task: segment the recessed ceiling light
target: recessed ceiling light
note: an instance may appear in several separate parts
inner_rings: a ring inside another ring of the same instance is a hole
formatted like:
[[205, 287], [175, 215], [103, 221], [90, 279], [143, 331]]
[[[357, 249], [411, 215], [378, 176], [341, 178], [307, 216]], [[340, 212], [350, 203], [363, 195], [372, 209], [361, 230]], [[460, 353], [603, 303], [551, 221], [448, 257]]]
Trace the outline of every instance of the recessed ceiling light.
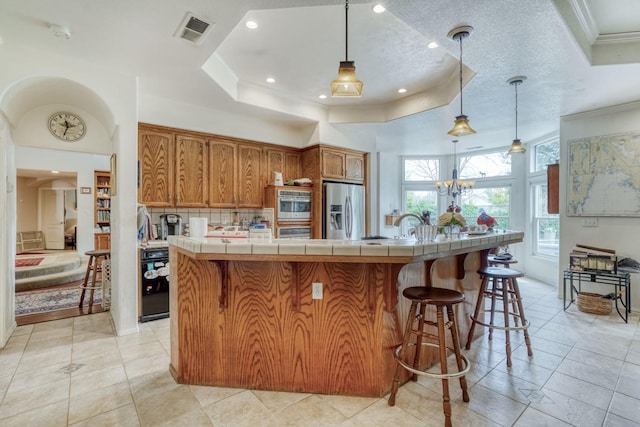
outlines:
[[381, 13], [385, 11], [386, 10], [384, 6], [380, 4], [377, 4], [373, 6], [373, 11], [376, 13]]
[[322, 99], [326, 99], [327, 97], [327, 95], [323, 94], [318, 96], [320, 97], [318, 98]]
[[406, 93], [407, 91], [407, 89], [405, 88], [400, 88], [399, 90], [398, 88], [398, 93]]
[[246, 25], [247, 28], [252, 29], [256, 29], [258, 26], [258, 24], [254, 21], [247, 21], [245, 25]]
[[439, 46], [437, 42], [433, 41], [427, 44], [428, 48], [433, 49], [438, 47]]
[[59, 174], [60, 172], [56, 170], [52, 170], [51, 173], [54, 174]]
[[265, 80], [269, 83], [274, 83], [275, 81], [275, 79], [271, 77], [269, 77]]
[[70, 39], [71, 35], [70, 29], [68, 27], [56, 24], [50, 24], [49, 28], [53, 35], [59, 38], [66, 39]]

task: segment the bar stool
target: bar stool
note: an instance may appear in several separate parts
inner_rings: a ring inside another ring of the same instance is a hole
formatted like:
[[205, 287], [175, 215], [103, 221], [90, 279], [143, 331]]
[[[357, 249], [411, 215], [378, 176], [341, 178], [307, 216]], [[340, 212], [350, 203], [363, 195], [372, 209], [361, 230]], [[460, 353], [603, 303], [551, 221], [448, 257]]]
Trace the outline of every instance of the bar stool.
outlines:
[[[399, 386], [402, 369], [405, 369], [413, 374], [411, 378], [415, 382], [418, 375], [441, 379], [443, 390], [443, 409], [445, 417], [445, 426], [451, 426], [451, 408], [448, 383], [449, 378], [459, 378], [463, 396], [463, 401], [468, 402], [469, 400], [465, 375], [470, 369], [469, 361], [460, 351], [459, 334], [453, 311], [453, 305], [464, 301], [464, 295], [458, 291], [440, 288], [421, 286], [406, 288], [403, 292], [403, 296], [411, 301], [411, 305], [402, 344], [395, 349], [395, 357], [398, 364], [396, 370], [391, 393], [388, 402], [389, 406], [395, 406], [395, 399]], [[430, 372], [420, 369], [420, 357], [422, 345], [439, 348], [441, 370], [440, 374]], [[458, 371], [449, 374], [447, 364], [447, 352], [445, 328], [450, 330]], [[436, 321], [425, 320], [425, 313], [427, 305], [433, 305], [436, 309]], [[416, 346], [413, 364], [407, 361], [408, 351], [411, 346]], [[437, 334], [431, 334], [425, 331], [425, 325], [437, 327]], [[444, 310], [446, 306], [448, 322], [444, 322]], [[419, 326], [414, 330], [414, 322], [417, 318]], [[412, 334], [416, 336], [415, 342], [411, 341]], [[422, 339], [436, 340], [434, 342], [427, 342]]]
[[[489, 254], [487, 257], [488, 265], [492, 267], [497, 267], [512, 268], [510, 267], [512, 264], [519, 263], [516, 259], [512, 257], [508, 259], [502, 258], [498, 255], [494, 254]], [[511, 298], [512, 307], [513, 313], [517, 313], [518, 309], [517, 307], [517, 303], [515, 298]], [[518, 316], [513, 316], [515, 326], [518, 326]], [[511, 292], [513, 291], [512, 287], [512, 283], [510, 280], [508, 284]], [[492, 329], [489, 332], [490, 340], [492, 336]]]
[[[507, 268], [488, 266], [477, 271], [482, 279], [477, 302], [469, 331], [465, 349], [469, 349], [472, 341], [476, 324], [489, 327], [489, 337], [491, 341], [493, 329], [505, 330], [507, 366], [511, 368], [511, 354], [510, 331], [517, 330], [523, 330], [528, 356], [533, 356], [528, 330], [529, 322], [526, 320], [517, 281], [523, 274], [519, 271]], [[496, 312], [504, 314], [504, 326], [494, 325], [494, 317]], [[490, 312], [490, 324], [484, 323], [484, 317], [480, 319], [480, 311]], [[496, 299], [501, 299], [503, 303], [503, 310], [496, 310]], [[491, 298], [491, 309], [485, 309], [485, 297]], [[509, 324], [509, 316], [514, 318], [514, 327]], [[511, 300], [513, 311], [509, 311], [509, 304]], [[520, 325], [517, 324], [520, 319]]]
[[[92, 313], [92, 307], [94, 299], [94, 293], [95, 289], [101, 289], [103, 286], [96, 286], [96, 277], [98, 272], [101, 271], [101, 258], [103, 262], [110, 259], [110, 250], [106, 249], [101, 250], [94, 250], [86, 251], [85, 254], [89, 256], [85, 277], [83, 283], [79, 286], [82, 290], [80, 297], [79, 307], [82, 308], [86, 290], [90, 290], [89, 301], [89, 308], [88, 313]], [[91, 284], [89, 287], [89, 278], [91, 274]]]

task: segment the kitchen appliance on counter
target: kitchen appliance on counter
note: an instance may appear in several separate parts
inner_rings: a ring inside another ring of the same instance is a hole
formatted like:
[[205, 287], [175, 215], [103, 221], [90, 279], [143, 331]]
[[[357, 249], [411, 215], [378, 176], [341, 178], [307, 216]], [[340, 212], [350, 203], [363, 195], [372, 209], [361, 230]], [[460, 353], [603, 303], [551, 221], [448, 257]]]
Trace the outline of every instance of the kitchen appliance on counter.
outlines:
[[148, 247], [140, 251], [141, 273], [140, 283], [141, 301], [141, 309], [140, 322], [144, 322], [169, 317], [169, 251], [168, 247]]
[[366, 234], [365, 225], [365, 202], [364, 187], [356, 184], [332, 183], [323, 183], [323, 220], [322, 237], [325, 239], [335, 239], [358, 240], [362, 236]]
[[169, 235], [182, 235], [182, 219], [180, 215], [174, 214], [164, 214], [160, 216], [160, 239], [166, 240]]

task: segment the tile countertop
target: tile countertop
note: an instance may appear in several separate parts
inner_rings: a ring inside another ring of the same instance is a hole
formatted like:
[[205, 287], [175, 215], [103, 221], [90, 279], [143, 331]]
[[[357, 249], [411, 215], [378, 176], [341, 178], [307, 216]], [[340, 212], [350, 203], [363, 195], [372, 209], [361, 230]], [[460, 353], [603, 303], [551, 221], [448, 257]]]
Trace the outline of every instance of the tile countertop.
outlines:
[[488, 247], [521, 242], [524, 236], [524, 232], [512, 231], [472, 235], [474, 236], [462, 235], [460, 239], [446, 240], [439, 242], [418, 242], [413, 239], [348, 240], [310, 239], [249, 239], [194, 238], [178, 236], [168, 236], [169, 244], [196, 254], [287, 255], [340, 256], [419, 256], [483, 246]]

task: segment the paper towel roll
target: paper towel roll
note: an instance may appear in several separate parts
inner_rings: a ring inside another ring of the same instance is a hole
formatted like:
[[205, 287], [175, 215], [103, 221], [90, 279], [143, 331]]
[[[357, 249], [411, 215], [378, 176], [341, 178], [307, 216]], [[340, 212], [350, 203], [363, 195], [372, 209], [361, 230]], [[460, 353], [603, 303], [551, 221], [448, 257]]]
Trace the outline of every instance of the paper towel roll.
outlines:
[[194, 237], [198, 238], [203, 237], [207, 234], [208, 230], [208, 218], [196, 217], [192, 217], [194, 218], [189, 218], [189, 233], [190, 237]]

